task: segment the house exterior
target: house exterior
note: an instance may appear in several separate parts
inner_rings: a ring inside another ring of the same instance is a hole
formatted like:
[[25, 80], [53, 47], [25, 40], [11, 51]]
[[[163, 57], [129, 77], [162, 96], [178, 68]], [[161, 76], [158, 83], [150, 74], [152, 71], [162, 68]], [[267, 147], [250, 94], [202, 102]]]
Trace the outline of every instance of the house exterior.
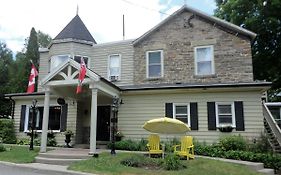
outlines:
[[[75, 134], [74, 144], [89, 144], [91, 153], [95, 153], [97, 141], [110, 141], [113, 114], [112, 107], [113, 99], [119, 98], [117, 127], [127, 139], [137, 139], [146, 138], [150, 133], [141, 128], [144, 122], [151, 119], [165, 116], [179, 119], [189, 125], [191, 129], [187, 134], [202, 142], [212, 143], [217, 141], [219, 137], [230, 134], [239, 134], [249, 139], [258, 138], [264, 129], [261, 99], [262, 93], [270, 87], [271, 82], [258, 82], [253, 80], [251, 41], [255, 38], [256, 34], [227, 22], [205, 14], [189, 7], [183, 7], [137, 39], [98, 44], [96, 42], [78, 15], [55, 37], [48, 48], [40, 50], [40, 62], [38, 92], [30, 94], [6, 94], [6, 97], [15, 100], [14, 118], [15, 122], [15, 128], [18, 137], [23, 137], [29, 128], [30, 114], [29, 110], [33, 99], [37, 99], [39, 112], [36, 117], [36, 127], [38, 132], [42, 132], [41, 143], [41, 153], [46, 151], [47, 130], [51, 130], [56, 133], [56, 139], [59, 144], [64, 144], [63, 130], [72, 130]], [[86, 78], [83, 83], [83, 93], [76, 94], [77, 81], [82, 56], [87, 66]], [[234, 128], [231, 133], [220, 132], [218, 128], [227, 124]], [[172, 138], [176, 135], [168, 135], [164, 138]]]

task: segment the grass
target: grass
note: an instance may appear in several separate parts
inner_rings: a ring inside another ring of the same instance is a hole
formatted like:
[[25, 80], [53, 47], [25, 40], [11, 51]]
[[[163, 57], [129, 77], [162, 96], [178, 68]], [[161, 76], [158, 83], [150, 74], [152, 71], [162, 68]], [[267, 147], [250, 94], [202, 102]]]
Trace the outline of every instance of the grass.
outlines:
[[9, 146], [5, 145], [6, 151], [2, 152], [0, 152], [0, 161], [4, 161], [18, 163], [30, 163], [34, 161], [40, 149], [35, 147], [33, 151], [31, 151], [30, 152], [29, 147], [23, 146]]
[[225, 175], [253, 175], [260, 174], [242, 165], [228, 163], [220, 161], [201, 158], [197, 158], [194, 160], [187, 161], [185, 160], [181, 160], [187, 167], [186, 169], [182, 169], [177, 171], [167, 171], [163, 169], [153, 170], [141, 168], [126, 167], [126, 166], [120, 164], [120, 161], [132, 156], [134, 153], [119, 153], [115, 156], [112, 156], [108, 153], [103, 153], [97, 158], [92, 158], [88, 160], [81, 161], [70, 165], [69, 169], [72, 170], [92, 173], [114, 175], [132, 175], [145, 174], [150, 175], [154, 174], [169, 175], [183, 175], [181, 174], [190, 175], [195, 175], [193, 174], [202, 175], [208, 174]]

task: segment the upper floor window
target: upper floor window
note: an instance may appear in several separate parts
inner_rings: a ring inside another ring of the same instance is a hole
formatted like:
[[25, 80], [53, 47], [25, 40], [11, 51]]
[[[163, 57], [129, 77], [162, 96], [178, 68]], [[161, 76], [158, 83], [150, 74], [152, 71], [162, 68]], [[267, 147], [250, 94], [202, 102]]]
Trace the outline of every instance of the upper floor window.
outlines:
[[234, 108], [234, 104], [232, 103], [216, 103], [216, 118], [217, 124], [216, 122], [217, 127], [221, 126], [222, 125], [230, 125], [234, 127], [235, 127], [235, 119]]
[[196, 47], [194, 48], [195, 56], [195, 74], [198, 75], [211, 75], [215, 73], [214, 66], [214, 61], [213, 46], [199, 46], [201, 47]]
[[74, 55], [74, 60], [80, 64], [81, 62], [81, 57], [82, 57], [87, 68], [88, 66], [88, 57], [84, 56], [76, 55], [75, 57]]
[[117, 54], [113, 55], [111, 55], [109, 56], [108, 67], [108, 72], [109, 80], [114, 81], [116, 81], [120, 79], [120, 64], [121, 66], [120, 62], [121, 64], [120, 58], [121, 56]]
[[50, 60], [50, 71], [51, 71], [62, 63], [66, 61], [69, 57], [69, 55], [55, 55], [57, 56], [52, 56]]
[[156, 78], [163, 77], [163, 51], [161, 50], [157, 50], [159, 51], [148, 51], [146, 54], [147, 73], [147, 78]]
[[190, 126], [190, 120], [189, 109], [189, 105], [187, 104], [177, 103], [179, 104], [175, 103], [173, 105], [174, 110], [173, 108], [173, 118], [177, 119], [185, 123]]

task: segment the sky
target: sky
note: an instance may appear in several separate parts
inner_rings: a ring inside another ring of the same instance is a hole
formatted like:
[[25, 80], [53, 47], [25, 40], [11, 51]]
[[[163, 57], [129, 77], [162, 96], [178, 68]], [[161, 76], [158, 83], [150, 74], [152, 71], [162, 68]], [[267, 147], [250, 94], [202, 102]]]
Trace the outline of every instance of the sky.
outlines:
[[77, 13], [77, 6], [78, 8], [78, 14], [94, 38], [99, 43], [118, 41], [123, 39], [122, 19], [123, 13], [125, 17], [125, 39], [132, 39], [137, 38], [149, 30], [182, 6], [185, 2], [189, 6], [211, 15], [216, 7], [214, 0], [19, 0], [9, 0], [1, 2], [0, 11], [0, 41], [6, 43], [8, 48], [12, 50], [15, 53], [23, 49], [25, 40], [29, 35], [32, 27], [45, 33], [50, 35], [53, 38], [66, 26]]

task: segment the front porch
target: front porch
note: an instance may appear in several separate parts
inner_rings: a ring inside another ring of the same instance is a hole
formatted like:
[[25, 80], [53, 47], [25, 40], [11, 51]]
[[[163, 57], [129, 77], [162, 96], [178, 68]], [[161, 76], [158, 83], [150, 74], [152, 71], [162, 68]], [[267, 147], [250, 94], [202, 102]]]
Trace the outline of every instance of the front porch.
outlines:
[[[97, 141], [110, 141], [110, 133], [112, 127], [110, 120], [112, 116], [111, 108], [112, 102], [114, 98], [119, 98], [119, 88], [98, 75], [94, 72], [88, 69], [83, 84], [82, 93], [76, 95], [76, 89], [78, 82], [78, 77], [80, 64], [71, 59], [69, 59], [60, 65], [45, 77], [41, 82], [45, 94], [44, 99], [44, 106], [42, 128], [41, 142], [40, 151], [41, 153], [46, 152], [47, 136], [49, 118], [50, 98], [50, 94], [53, 94], [61, 99], [69, 99], [74, 102], [71, 108], [76, 108], [76, 119], [71, 124], [69, 121], [65, 128], [61, 132], [70, 128], [75, 128], [75, 135], [74, 139], [76, 144], [90, 144], [89, 154], [97, 154]], [[68, 114], [65, 120], [68, 120]], [[64, 100], [61, 101], [64, 103]]]

